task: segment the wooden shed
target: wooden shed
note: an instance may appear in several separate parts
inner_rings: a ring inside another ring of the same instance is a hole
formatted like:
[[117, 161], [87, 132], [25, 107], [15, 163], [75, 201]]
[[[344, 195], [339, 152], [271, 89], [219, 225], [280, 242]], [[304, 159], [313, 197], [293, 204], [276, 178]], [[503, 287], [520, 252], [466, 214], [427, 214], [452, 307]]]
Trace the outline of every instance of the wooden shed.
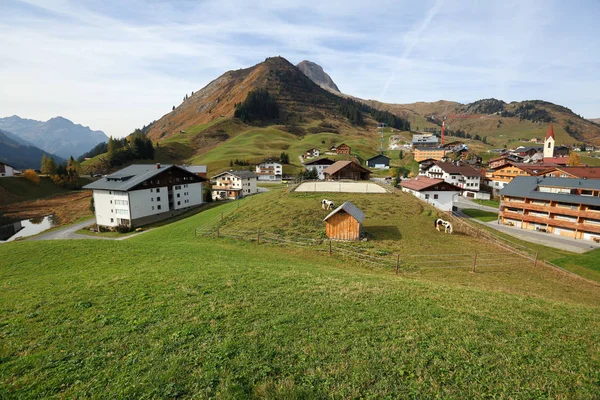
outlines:
[[323, 173], [325, 180], [369, 180], [371, 171], [363, 167], [354, 161], [348, 160], [346, 161], [338, 161], [323, 170]]
[[364, 218], [363, 212], [356, 207], [353, 203], [347, 201], [330, 213], [324, 220], [326, 223], [326, 234], [328, 238], [338, 240], [359, 240], [362, 232], [362, 225]]

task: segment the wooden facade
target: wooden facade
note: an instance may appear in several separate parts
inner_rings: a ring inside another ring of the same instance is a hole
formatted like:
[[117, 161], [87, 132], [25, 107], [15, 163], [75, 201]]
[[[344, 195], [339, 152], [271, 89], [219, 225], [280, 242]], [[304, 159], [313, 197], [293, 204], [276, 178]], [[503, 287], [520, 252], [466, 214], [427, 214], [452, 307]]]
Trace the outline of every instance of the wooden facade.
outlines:
[[362, 225], [364, 218], [364, 214], [355, 205], [348, 201], [347, 201], [333, 211], [325, 218], [326, 226], [326, 234], [329, 239], [338, 240], [346, 240], [351, 241], [360, 240], [362, 232]]
[[324, 176], [326, 180], [369, 180], [371, 172], [357, 163], [353, 161], [338, 161], [327, 168], [323, 172]]
[[350, 146], [349, 146], [344, 143], [343, 143], [336, 147], [336, 152], [337, 154], [341, 154], [350, 155], [351, 151], [351, 150]]
[[362, 229], [362, 224], [357, 221], [353, 216], [345, 212], [340, 212], [329, 218], [326, 223], [326, 234], [328, 238], [339, 240], [359, 240]]

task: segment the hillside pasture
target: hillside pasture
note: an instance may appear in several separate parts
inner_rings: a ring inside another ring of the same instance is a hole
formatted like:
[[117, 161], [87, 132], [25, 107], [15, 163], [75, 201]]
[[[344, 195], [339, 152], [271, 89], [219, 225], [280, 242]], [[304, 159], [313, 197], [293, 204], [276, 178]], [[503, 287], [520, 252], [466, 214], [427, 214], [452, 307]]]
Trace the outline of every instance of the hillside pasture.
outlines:
[[[11, 243], [0, 246], [0, 316], [0, 397], [13, 398], [235, 398], [414, 397], [470, 398], [484, 396], [499, 398], [594, 398], [598, 392], [600, 325], [597, 290], [568, 279], [543, 279], [534, 274], [515, 289], [504, 289], [484, 280], [476, 286], [467, 284], [487, 275], [463, 273], [459, 282], [454, 278], [434, 282], [417, 272], [395, 275], [386, 269], [366, 269], [341, 259], [305, 250], [221, 239], [193, 238], [193, 228], [218, 218], [232, 202], [125, 241], [60, 241]], [[242, 201], [239, 211], [249, 210], [258, 197]], [[501, 283], [508, 274], [497, 273]]]

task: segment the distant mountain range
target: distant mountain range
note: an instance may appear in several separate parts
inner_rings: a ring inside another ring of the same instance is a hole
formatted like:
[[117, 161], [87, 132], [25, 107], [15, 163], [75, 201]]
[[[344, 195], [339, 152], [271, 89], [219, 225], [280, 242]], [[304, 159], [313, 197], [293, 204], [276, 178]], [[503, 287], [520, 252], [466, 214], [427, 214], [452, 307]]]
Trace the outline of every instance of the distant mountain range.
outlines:
[[8, 164], [18, 169], [39, 169], [41, 165], [41, 159], [44, 154], [54, 157], [57, 163], [60, 163], [66, 160], [54, 155], [49, 154], [28, 142], [9, 132], [0, 130], [0, 161]]
[[99, 143], [108, 141], [107, 135], [101, 131], [95, 131], [62, 117], [58, 117], [52, 118], [45, 122], [31, 119], [26, 119], [15, 115], [10, 117], [0, 118], [0, 129], [13, 134], [13, 140], [19, 139], [23, 145], [29, 144], [37, 147], [49, 154], [55, 154], [67, 160], [70, 156], [77, 157], [86, 152]]

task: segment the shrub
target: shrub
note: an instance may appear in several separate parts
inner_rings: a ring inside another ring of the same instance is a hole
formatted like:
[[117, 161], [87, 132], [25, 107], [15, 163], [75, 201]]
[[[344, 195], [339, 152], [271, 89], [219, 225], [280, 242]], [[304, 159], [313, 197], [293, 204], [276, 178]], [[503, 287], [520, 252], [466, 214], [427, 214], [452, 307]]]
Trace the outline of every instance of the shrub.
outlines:
[[39, 176], [38, 175], [34, 170], [30, 169], [28, 169], [23, 173], [23, 177], [28, 180], [36, 184], [39, 184], [40, 180]]

